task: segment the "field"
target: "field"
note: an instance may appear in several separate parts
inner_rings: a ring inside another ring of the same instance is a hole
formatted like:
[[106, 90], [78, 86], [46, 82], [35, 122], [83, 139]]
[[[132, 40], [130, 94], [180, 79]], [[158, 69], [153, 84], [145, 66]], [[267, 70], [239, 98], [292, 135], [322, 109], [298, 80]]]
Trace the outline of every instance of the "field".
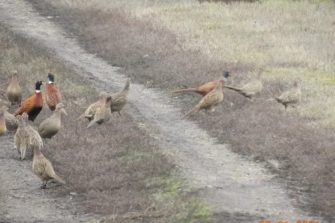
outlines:
[[[160, 152], [156, 142], [142, 130], [138, 126], [127, 113], [117, 118], [113, 118], [113, 124], [106, 125], [95, 129], [86, 129], [86, 121], [76, 121], [88, 104], [97, 100], [98, 93], [92, 88], [88, 82], [82, 79], [72, 70], [35, 43], [12, 32], [5, 27], [0, 27], [0, 33], [1, 53], [0, 76], [1, 84], [6, 84], [13, 70], [17, 69], [24, 92], [24, 98], [32, 94], [35, 80], [46, 80], [48, 71], [56, 74], [56, 84], [61, 87], [64, 98], [68, 115], [64, 127], [58, 135], [47, 143], [43, 152], [52, 162], [59, 175], [64, 177], [68, 186], [49, 189], [47, 193], [54, 199], [67, 196], [75, 190], [76, 212], [81, 213], [92, 213], [107, 221], [126, 222], [150, 221], [153, 219], [157, 222], [181, 222], [192, 219], [196, 222], [208, 222], [212, 219], [210, 210], [192, 194], [176, 170], [169, 158]], [[45, 107], [33, 125], [37, 125], [52, 113]], [[0, 210], [0, 216], [6, 209], [5, 195], [0, 186]], [[2, 149], [1, 157], [7, 157], [3, 153], [7, 143], [7, 139], [1, 138]], [[36, 176], [36, 184], [29, 189], [33, 191], [39, 190], [40, 183]], [[27, 202], [23, 199], [26, 195], [22, 191], [18, 191], [16, 196], [23, 197], [22, 203]], [[9, 140], [13, 141], [13, 134], [10, 132]], [[19, 162], [18, 157], [9, 157]], [[8, 181], [12, 178], [8, 177], [1, 180]], [[110, 133], [114, 137], [106, 137]], [[5, 182], [9, 185], [15, 182]], [[29, 215], [25, 220], [29, 221]], [[1, 215], [0, 221], [4, 220]], [[12, 112], [16, 108], [11, 108]]]
[[[220, 77], [224, 69], [231, 72], [230, 85], [239, 85], [251, 79], [261, 72], [265, 88], [260, 96], [250, 101], [226, 88], [224, 104], [211, 113], [201, 112], [191, 119], [221, 143], [228, 143], [232, 151], [264, 164], [283, 182], [290, 196], [297, 201], [299, 208], [313, 215], [322, 217], [330, 222], [334, 220], [335, 194], [334, 151], [335, 103], [334, 94], [335, 76], [334, 53], [335, 37], [334, 2], [329, 0], [321, 1], [259, 1], [253, 2], [233, 1], [229, 3], [217, 2], [140, 0], [136, 1], [102, 0], [74, 0], [44, 1], [28, 0], [42, 16], [46, 16], [65, 29], [70, 37], [78, 39], [82, 47], [113, 65], [120, 67], [120, 71], [137, 83], [168, 93], [175, 89], [196, 85]], [[112, 209], [122, 218], [132, 207], [137, 212], [142, 213], [154, 204], [153, 215], [163, 216], [147, 222], [211, 222], [212, 216], [211, 211], [197, 199], [194, 193], [188, 193], [184, 181], [179, 177], [171, 159], [161, 153], [157, 142], [140, 129], [130, 115], [125, 114], [109, 127], [104, 126], [93, 132], [95, 138], [91, 141], [86, 138], [93, 133], [79, 128], [75, 120], [66, 124], [67, 131], [57, 136], [63, 143], [51, 142], [47, 155], [54, 160], [61, 174], [69, 177], [71, 188], [84, 195], [86, 211], [96, 206], [96, 212], [105, 215]], [[71, 117], [76, 118], [83, 110], [82, 106], [94, 100], [94, 90], [88, 87], [88, 83], [74, 75], [69, 79], [62, 74], [73, 73], [70, 68], [64, 68], [60, 62], [40, 54], [38, 50], [17, 36], [12, 43], [13, 34], [3, 29], [1, 42], [11, 48], [2, 55], [1, 70], [3, 74], [15, 68], [22, 72], [35, 74], [40, 78], [52, 67], [59, 77], [59, 84], [63, 86]], [[298, 107], [286, 110], [271, 99], [290, 87], [296, 79], [302, 83], [303, 100]], [[177, 107], [186, 113], [200, 98], [192, 95], [182, 95], [174, 98]], [[111, 139], [103, 136], [108, 127], [115, 137]], [[79, 95], [87, 95], [87, 101], [79, 100]], [[27, 54], [34, 54], [32, 63]], [[18, 53], [20, 47], [29, 50]], [[32, 86], [33, 77], [26, 80]], [[91, 149], [97, 147], [102, 148], [100, 152]], [[82, 166], [88, 166], [89, 171], [84, 171]], [[69, 193], [67, 188], [58, 193]], [[14, 68], [24, 60], [22, 67]], [[103, 177], [107, 171], [112, 177]], [[135, 171], [140, 169], [140, 175]], [[214, 219], [218, 222], [223, 219]]]

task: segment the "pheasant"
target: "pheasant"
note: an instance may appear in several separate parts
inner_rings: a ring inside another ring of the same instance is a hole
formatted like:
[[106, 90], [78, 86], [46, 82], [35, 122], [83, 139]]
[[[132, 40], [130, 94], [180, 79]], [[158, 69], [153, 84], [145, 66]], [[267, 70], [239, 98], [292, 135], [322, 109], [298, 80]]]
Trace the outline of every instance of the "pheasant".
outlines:
[[29, 120], [34, 121], [42, 109], [43, 107], [43, 100], [41, 92], [41, 85], [44, 83], [41, 81], [37, 81], [35, 84], [35, 94], [29, 97], [29, 98], [22, 102], [22, 103], [19, 109], [15, 112], [15, 116], [20, 115], [21, 115], [25, 112], [28, 114], [29, 118]]
[[39, 147], [34, 147], [33, 154], [34, 152], [33, 158], [32, 169], [35, 175], [37, 175], [42, 181], [41, 189], [46, 189], [47, 184], [49, 180], [54, 180], [62, 184], [66, 184], [66, 182], [60, 177], [56, 174], [53, 167], [51, 162], [43, 155]]
[[279, 96], [274, 99], [279, 103], [283, 104], [286, 110], [289, 105], [293, 106], [301, 101], [301, 95], [302, 95], [300, 87], [298, 82], [296, 81], [295, 80], [293, 88], [284, 92]]
[[94, 118], [96, 111], [100, 104], [100, 101], [109, 96], [106, 92], [100, 92], [99, 96], [99, 100], [95, 102], [90, 105], [89, 106], [82, 115], [81, 114], [77, 120], [82, 119], [80, 118], [85, 118], [89, 120], [90, 121]]
[[2, 110], [3, 108], [5, 120], [6, 124], [7, 130], [11, 131], [15, 131], [18, 127], [18, 121], [14, 115], [8, 112], [8, 107], [4, 105], [4, 106], [1, 107]]
[[56, 105], [56, 108], [51, 116], [40, 123], [38, 130], [39, 133], [42, 138], [51, 138], [55, 135], [57, 134], [61, 127], [61, 118], [62, 114], [67, 115], [64, 104], [60, 103]]
[[57, 86], [56, 86], [54, 82], [55, 78], [53, 74], [49, 73], [48, 76], [48, 83], [46, 87], [46, 102], [49, 108], [53, 111], [56, 109], [56, 105], [62, 101], [62, 97], [60, 92]]
[[119, 115], [121, 115], [121, 111], [126, 104], [128, 100], [129, 89], [130, 85], [130, 79], [128, 79], [123, 89], [119, 92], [115, 93], [111, 95], [111, 103], [110, 108], [112, 113], [114, 112], [118, 112]]
[[4, 135], [5, 133], [6, 135], [7, 129], [5, 119], [4, 109], [0, 109], [0, 136]]
[[224, 98], [223, 89], [223, 82], [221, 81], [219, 81], [217, 86], [210, 92], [202, 98], [198, 104], [190, 111], [183, 117], [187, 117], [201, 110], [202, 109], [211, 109], [215, 106], [222, 102]]
[[20, 155], [21, 160], [25, 159], [26, 150], [29, 149], [37, 147], [37, 148], [41, 148], [43, 147], [43, 143], [42, 139], [37, 131], [31, 126], [27, 123], [28, 121], [28, 115], [25, 113], [23, 113], [22, 116], [17, 116], [18, 122], [19, 120], [19, 125], [15, 135], [14, 136], [14, 142], [17, 149]]
[[6, 95], [9, 101], [10, 101], [12, 105], [15, 104], [19, 104], [21, 103], [22, 95], [22, 90], [19, 83], [18, 79], [17, 75], [18, 77], [17, 71], [14, 71], [11, 79], [8, 86], [6, 91]]
[[96, 109], [96, 111], [93, 120], [91, 120], [87, 127], [88, 128], [89, 128], [96, 124], [100, 124], [99, 125], [105, 122], [109, 121], [109, 120], [111, 116], [111, 110], [110, 108], [112, 100], [110, 95], [106, 97], [104, 97], [99, 100], [99, 103]]
[[252, 99], [255, 95], [263, 90], [263, 85], [259, 78], [259, 74], [257, 79], [253, 79], [249, 82], [240, 87], [236, 87], [225, 85], [224, 87], [235, 91], [246, 97], [250, 99]]
[[227, 71], [224, 71], [223, 75], [223, 79], [220, 80], [216, 80], [208, 82], [200, 86], [194, 88], [190, 88], [177, 90], [172, 92], [172, 94], [183, 93], [190, 92], [194, 92], [199, 94], [203, 96], [207, 95], [210, 92], [217, 86], [220, 81], [223, 85], [224, 85], [230, 75], [231, 74]]

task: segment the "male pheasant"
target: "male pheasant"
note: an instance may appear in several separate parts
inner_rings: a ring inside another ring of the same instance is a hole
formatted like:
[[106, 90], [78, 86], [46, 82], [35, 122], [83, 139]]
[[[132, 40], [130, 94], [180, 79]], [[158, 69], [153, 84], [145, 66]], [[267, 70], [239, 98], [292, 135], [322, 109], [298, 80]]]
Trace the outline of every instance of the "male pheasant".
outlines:
[[221, 81], [220, 81], [216, 87], [210, 92], [202, 98], [196, 106], [183, 117], [187, 117], [201, 110], [202, 109], [213, 109], [213, 107], [217, 105], [221, 102], [222, 102], [224, 98], [223, 89], [223, 85]]
[[56, 109], [56, 105], [62, 101], [62, 97], [60, 91], [54, 82], [55, 81], [55, 77], [53, 74], [49, 73], [48, 76], [48, 83], [46, 87], [46, 94], [45, 92], [46, 99], [46, 103], [50, 109], [50, 110], [54, 111]]
[[224, 85], [230, 75], [231, 74], [227, 71], [224, 71], [223, 75], [223, 79], [219, 80], [217, 80], [211, 81], [197, 87], [191, 88], [182, 89], [178, 90], [172, 92], [172, 94], [182, 93], [193, 92], [201, 95], [204, 96], [208, 94], [210, 92], [215, 88], [216, 88], [219, 82], [221, 82], [223, 86]]
[[29, 117], [29, 120], [34, 121], [42, 109], [43, 107], [43, 100], [41, 92], [41, 85], [44, 83], [41, 81], [37, 81], [35, 84], [35, 94], [29, 97], [29, 98], [22, 102], [22, 103], [19, 109], [15, 112], [15, 116], [20, 115], [24, 114], [22, 113], [27, 113]]

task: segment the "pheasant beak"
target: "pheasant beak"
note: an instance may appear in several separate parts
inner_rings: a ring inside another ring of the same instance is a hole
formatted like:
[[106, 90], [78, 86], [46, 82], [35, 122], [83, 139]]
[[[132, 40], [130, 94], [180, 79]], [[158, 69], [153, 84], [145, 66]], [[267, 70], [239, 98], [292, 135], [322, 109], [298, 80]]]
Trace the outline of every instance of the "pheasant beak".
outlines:
[[61, 111], [63, 114], [67, 116], [68, 115], [65, 109], [63, 108], [62, 107]]

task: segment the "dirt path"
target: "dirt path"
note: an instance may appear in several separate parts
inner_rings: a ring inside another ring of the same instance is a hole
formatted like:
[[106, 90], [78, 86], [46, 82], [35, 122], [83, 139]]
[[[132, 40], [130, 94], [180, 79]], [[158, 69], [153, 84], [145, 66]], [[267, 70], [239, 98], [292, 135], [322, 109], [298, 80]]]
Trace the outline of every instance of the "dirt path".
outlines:
[[[156, 89], [146, 89], [142, 85], [132, 84], [130, 96], [131, 104], [129, 112], [153, 136], [158, 139], [167, 153], [172, 154], [183, 173], [190, 181], [194, 187], [198, 188], [202, 195], [214, 208], [218, 213], [228, 213], [233, 222], [250, 222], [251, 218], [257, 219], [268, 218], [273, 220], [284, 219], [293, 222], [298, 219], [312, 219], [312, 217], [296, 208], [294, 200], [289, 197], [280, 183], [261, 164], [255, 163], [230, 151], [227, 145], [220, 145], [203, 130], [193, 123], [189, 121], [181, 119], [182, 115], [179, 110], [174, 107], [167, 94]], [[82, 49], [75, 40], [66, 37], [67, 35], [59, 28], [47, 19], [38, 15], [29, 4], [21, 0], [2, 0], [0, 4], [0, 22], [6, 24], [16, 31], [30, 38], [35, 39], [41, 44], [53, 51], [57, 56], [72, 66], [86, 78], [90, 78], [94, 86], [105, 89], [118, 89], [122, 87], [126, 79], [124, 75], [118, 73], [117, 68], [111, 66], [107, 63]], [[5, 165], [1, 161], [1, 166]]]

